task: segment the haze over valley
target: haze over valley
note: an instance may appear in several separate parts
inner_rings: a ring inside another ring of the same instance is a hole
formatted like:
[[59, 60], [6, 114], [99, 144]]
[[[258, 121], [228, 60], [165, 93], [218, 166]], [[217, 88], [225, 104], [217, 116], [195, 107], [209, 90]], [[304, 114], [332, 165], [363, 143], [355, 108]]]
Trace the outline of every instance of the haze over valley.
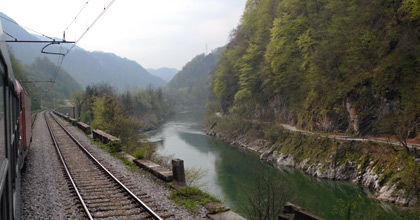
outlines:
[[[172, 158], [182, 158], [186, 169], [186, 187], [173, 190], [169, 198], [194, 213], [198, 210], [203, 214], [204, 202], [223, 202], [231, 208], [230, 214], [254, 220], [278, 219], [280, 214], [293, 220], [283, 207], [291, 201], [311, 213], [297, 209], [293, 211], [296, 215], [305, 213], [317, 219], [420, 219], [420, 1], [408, 0], [357, 1], [337, 0], [255, 0], [155, 1], [151, 3], [120, 1], [106, 11], [114, 1], [105, 0], [103, 5], [85, 5], [63, 33], [63, 37], [52, 38], [24, 27], [19, 20], [31, 23], [15, 10], [18, 6], [9, 2], [10, 18], [7, 9], [0, 17], [16, 77], [31, 94], [33, 110], [69, 108], [75, 111], [74, 119], [118, 138], [122, 144], [102, 146], [118, 158], [127, 153], [131, 159], [151, 161], [163, 167], [172, 168]], [[33, 27], [61, 35], [40, 20], [49, 16], [41, 15]], [[107, 13], [91, 18], [94, 8]], [[45, 43], [17, 43], [22, 40], [50, 42], [49, 46]], [[132, 169], [137, 162], [124, 161]], [[203, 192], [208, 191], [219, 199]]]

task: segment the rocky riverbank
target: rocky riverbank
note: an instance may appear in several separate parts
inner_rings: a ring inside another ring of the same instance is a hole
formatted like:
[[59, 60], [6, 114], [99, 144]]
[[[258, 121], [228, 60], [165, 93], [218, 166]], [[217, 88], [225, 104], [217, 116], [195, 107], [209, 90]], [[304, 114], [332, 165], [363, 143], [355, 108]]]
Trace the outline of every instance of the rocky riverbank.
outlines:
[[[353, 160], [347, 160], [338, 164], [334, 159], [336, 156], [337, 152], [331, 154], [328, 159], [324, 161], [320, 160], [315, 160], [310, 157], [297, 159], [293, 154], [280, 152], [281, 144], [272, 145], [264, 138], [256, 138], [249, 135], [239, 135], [232, 137], [225, 135], [221, 132], [207, 128], [206, 133], [211, 136], [219, 138], [232, 145], [259, 153], [261, 160], [272, 164], [279, 167], [289, 167], [298, 169], [309, 175], [322, 179], [346, 181], [352, 182], [374, 190], [376, 199], [405, 206], [414, 206], [418, 203], [415, 195], [401, 188], [398, 181], [389, 181], [383, 183], [388, 174], [380, 166], [374, 159], [370, 160], [360, 160], [361, 156]], [[401, 171], [397, 169], [395, 172]], [[210, 127], [215, 127], [214, 125]]]

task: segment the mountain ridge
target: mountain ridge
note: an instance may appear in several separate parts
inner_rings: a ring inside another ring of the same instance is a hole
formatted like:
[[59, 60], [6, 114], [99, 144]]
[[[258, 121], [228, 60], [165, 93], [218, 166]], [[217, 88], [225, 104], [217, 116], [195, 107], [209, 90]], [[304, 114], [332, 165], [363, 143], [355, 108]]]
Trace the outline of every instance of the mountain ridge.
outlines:
[[158, 77], [162, 79], [167, 82], [170, 82], [173, 78], [179, 71], [178, 69], [174, 68], [164, 67], [160, 67], [162, 68], [155, 69], [151, 68], [147, 68], [146, 70], [153, 75]]
[[[62, 66], [78, 83], [84, 87], [93, 83], [105, 82], [117, 88], [119, 92], [123, 92], [132, 87], [139, 87], [145, 89], [150, 85], [156, 88], [165, 86], [166, 82], [158, 77], [152, 75], [136, 61], [121, 57], [113, 53], [100, 52], [96, 51], [91, 52], [76, 46], [65, 58]], [[57, 55], [47, 55], [39, 53], [46, 44], [33, 44], [9, 43], [9, 49], [12, 51], [16, 58], [26, 65], [30, 65], [39, 57], [47, 57], [51, 62], [55, 63], [57, 59]], [[1, 18], [4, 29], [7, 33], [20, 40], [39, 40], [38, 36], [29, 33], [24, 29], [17, 25], [9, 21], [5, 21]], [[57, 52], [62, 49], [58, 46], [51, 46], [47, 50]], [[3, 13], [0, 12], [0, 15], [8, 19], [13, 20]]]

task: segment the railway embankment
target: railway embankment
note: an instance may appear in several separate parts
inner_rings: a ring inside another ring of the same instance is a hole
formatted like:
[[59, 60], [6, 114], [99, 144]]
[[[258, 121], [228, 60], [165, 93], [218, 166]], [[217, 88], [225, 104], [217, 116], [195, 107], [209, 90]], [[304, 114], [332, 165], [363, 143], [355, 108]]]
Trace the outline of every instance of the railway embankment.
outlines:
[[309, 175], [322, 179], [348, 181], [373, 190], [377, 199], [388, 202], [406, 206], [418, 206], [420, 183], [419, 184], [420, 170], [418, 160], [414, 155], [398, 145], [369, 141], [344, 140], [312, 133], [304, 133], [286, 129], [282, 126], [251, 122], [232, 117], [216, 115], [208, 118], [205, 127], [206, 134], [219, 138], [232, 145], [259, 153], [261, 160], [279, 167], [290, 167], [298, 169]]
[[62, 170], [60, 162], [57, 156], [47, 128], [43, 114], [38, 113], [33, 125], [33, 136], [32, 141], [28, 155], [26, 159], [26, 170], [22, 173], [21, 186], [21, 205], [20, 209], [21, 215], [21, 219], [83, 219], [84, 217], [76, 206], [77, 202], [72, 192], [67, 185], [67, 181]]
[[[34, 134], [33, 141], [28, 158], [26, 171], [22, 177], [22, 201], [21, 210], [23, 219], [83, 219], [73, 194], [69, 189], [54, 149], [45, 122], [44, 114], [40, 114], [34, 123]], [[124, 182], [129, 182], [131, 188], [138, 189], [141, 191], [147, 192], [154, 205], [173, 214], [169, 219], [204, 219], [207, 212], [204, 207], [200, 207], [195, 216], [169, 199], [171, 191], [165, 184], [160, 183], [150, 174], [139, 169], [133, 169], [133, 167], [127, 167], [123, 162], [97, 146], [92, 140], [76, 127], [67, 124], [65, 126], [76, 139], [81, 143], [106, 167], [120, 176], [124, 176]]]
[[[176, 183], [178, 181], [174, 177], [173, 172], [174, 172], [151, 161], [143, 159], [138, 159], [124, 152], [119, 152], [118, 157], [130, 162], [130, 163], [134, 164], [143, 170], [149, 173], [149, 178], [152, 175], [161, 180], [170, 184], [165, 184], [171, 188], [172, 188], [171, 196], [168, 196], [168, 198], [172, 197], [175, 189], [176, 190], [182, 189], [182, 186]], [[194, 219], [207, 219], [230, 220], [234, 219], [239, 220], [244, 220], [246, 219], [234, 212], [228, 207], [218, 201], [214, 201], [210, 199], [199, 206], [193, 213]], [[79, 135], [86, 136], [90, 137], [104, 144], [113, 146], [116, 145], [120, 145], [121, 141], [117, 138], [107, 133], [100, 130], [94, 130], [89, 133], [91, 129], [88, 125], [84, 125], [79, 122], [77, 123], [73, 123], [73, 120], [67, 116], [58, 112], [53, 112], [74, 127], [70, 126], [72, 130], [73, 129], [79, 128], [82, 132], [79, 131]], [[206, 193], [200, 191], [200, 193]]]

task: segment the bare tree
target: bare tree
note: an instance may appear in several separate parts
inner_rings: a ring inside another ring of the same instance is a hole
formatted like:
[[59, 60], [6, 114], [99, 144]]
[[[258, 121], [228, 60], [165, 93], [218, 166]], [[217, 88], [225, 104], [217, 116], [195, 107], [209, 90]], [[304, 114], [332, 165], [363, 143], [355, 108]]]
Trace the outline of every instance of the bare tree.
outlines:
[[290, 190], [284, 187], [286, 185], [283, 180], [271, 174], [267, 171], [259, 174], [256, 178], [254, 184], [252, 188], [246, 189], [243, 191], [246, 196], [246, 204], [241, 207], [241, 208], [250, 220], [273, 220], [277, 219], [282, 210], [287, 198], [290, 198]]

